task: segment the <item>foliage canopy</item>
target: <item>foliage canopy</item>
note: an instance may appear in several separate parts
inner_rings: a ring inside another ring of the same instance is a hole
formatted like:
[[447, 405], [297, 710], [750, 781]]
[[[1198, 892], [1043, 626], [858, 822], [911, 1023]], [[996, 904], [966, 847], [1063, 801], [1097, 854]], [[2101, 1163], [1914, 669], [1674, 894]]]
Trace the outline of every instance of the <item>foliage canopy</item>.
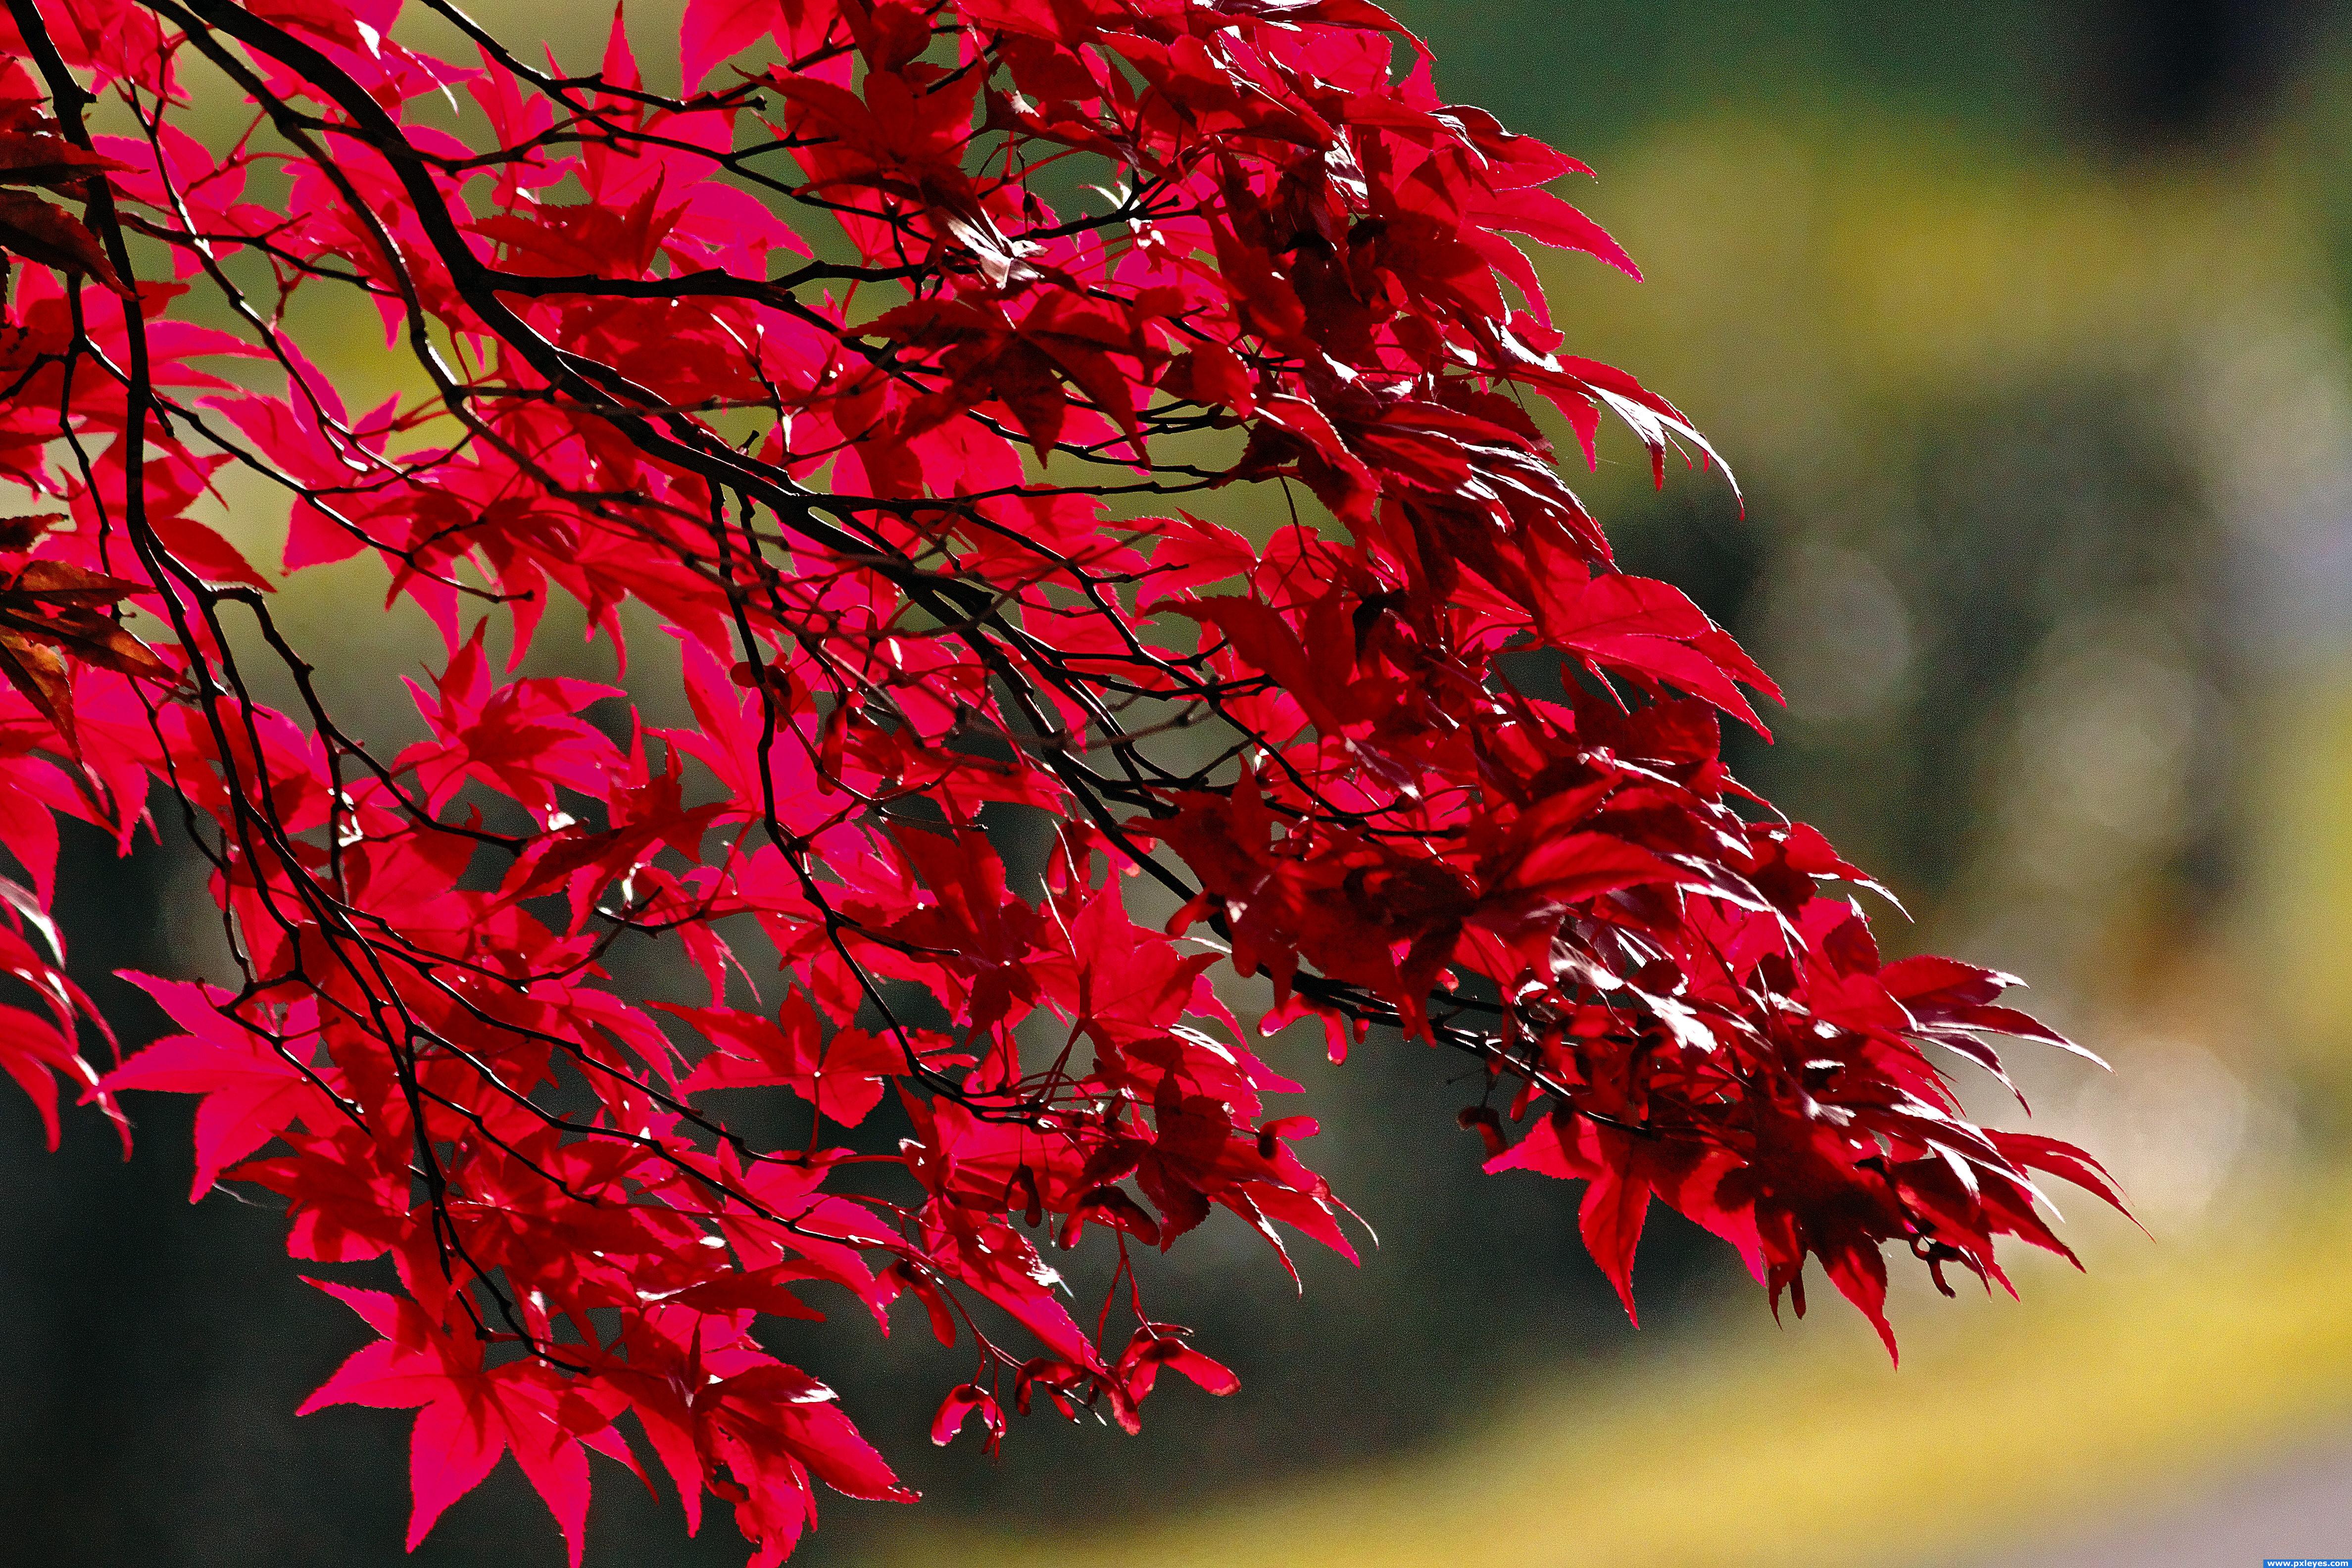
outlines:
[[[1311, 1016], [1337, 1061], [1377, 1027], [1469, 1058], [1484, 1089], [1458, 1115], [1496, 1168], [1583, 1179], [1582, 1237], [1622, 1295], [1654, 1198], [1718, 1234], [1801, 1312], [1808, 1258], [1885, 1332], [1885, 1245], [2002, 1283], [1996, 1237], [2065, 1250], [2036, 1212], [2036, 1171], [2114, 1194], [2079, 1151], [1966, 1120], [1928, 1046], [1999, 1072], [1989, 1033], [2063, 1040], [2000, 1001], [2009, 977], [1939, 957], [1882, 963], [1839, 855], [1735, 783], [1718, 757], [1718, 716], [1751, 725], [1770, 680], [1678, 590], [1620, 572], [1529, 407], [1557, 409], [1591, 463], [1605, 413], [1665, 458], [1706, 447], [1675, 407], [1622, 372], [1566, 353], [1519, 237], [1633, 267], [1551, 184], [1582, 165], [1435, 93], [1426, 50], [1365, 0], [690, 0], [672, 91], [647, 87], [618, 17], [594, 71], [533, 63], [442, 0], [418, 5], [451, 58], [394, 38], [397, 0], [11, 0], [0, 58], [0, 244], [18, 260], [0, 339], [0, 473], [27, 502], [0, 533], [0, 839], [18, 861], [0, 958], [38, 1001], [0, 1023], [0, 1058], [58, 1133], [58, 1079], [110, 1110], [127, 1089], [199, 1093], [194, 1195], [230, 1181], [281, 1198], [298, 1259], [390, 1265], [378, 1289], [322, 1281], [373, 1334], [310, 1402], [416, 1408], [410, 1545], [510, 1452], [581, 1554], [592, 1450], [674, 1484], [691, 1529], [716, 1496], [769, 1565], [814, 1521], [817, 1481], [856, 1499], [910, 1498], [824, 1384], [776, 1351], [845, 1300], [886, 1331], [899, 1299], [973, 1363], [938, 1408], [937, 1442], [1044, 1405], [1129, 1426], [1163, 1372], [1223, 1394], [1234, 1379], [1143, 1300], [1149, 1262], [1223, 1208], [1284, 1254], [1286, 1232], [1353, 1256], [1342, 1202], [1299, 1156], [1318, 1128], [1249, 1040]], [[79, 1052], [94, 1017], [47, 923], [61, 813], [132, 838], [160, 818], [202, 848], [238, 973], [142, 983], [179, 1030], [100, 1074]], [[446, 659], [412, 691], [423, 738], [387, 755], [337, 720], [272, 610], [273, 580], [200, 518], [227, 469], [285, 496], [284, 576], [369, 552], [443, 633]], [[354, 412], [299, 340], [321, 295], [375, 318], [425, 390]], [[521, 671], [557, 595], [618, 650], [646, 626], [630, 689]], [[704, 990], [689, 1005], [630, 983], [620, 943], [670, 950]], [[1292, 521], [1260, 542], [1214, 519], [1237, 486], [1279, 488]], [[1085, 1245], [1116, 1257], [1103, 1300], [1073, 1301], [1045, 1255]], [[190, 129], [195, 103], [244, 95], [252, 123], [221, 145]], [[802, 1108], [793, 1137], [747, 1133], [743, 1090]], [[1036, 886], [1007, 871], [1023, 837], [1048, 846]]]

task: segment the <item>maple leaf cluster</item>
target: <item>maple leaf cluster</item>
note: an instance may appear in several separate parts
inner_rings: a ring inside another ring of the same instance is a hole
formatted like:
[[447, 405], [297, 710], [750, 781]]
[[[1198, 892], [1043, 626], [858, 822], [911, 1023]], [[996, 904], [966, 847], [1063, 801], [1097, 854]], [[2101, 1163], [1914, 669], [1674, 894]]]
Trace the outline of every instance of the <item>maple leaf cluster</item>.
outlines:
[[[689, 0], [670, 92], [647, 86], [618, 16], [595, 70], [535, 65], [442, 0], [421, 0], [395, 39], [402, 0], [11, 0], [0, 37], [0, 246], [19, 258], [0, 332], [0, 475], [26, 504], [0, 533], [0, 843], [13, 855], [0, 962], [40, 1003], [0, 1017], [0, 1061], [56, 1123], [57, 1085], [197, 1094], [194, 1196], [223, 1182], [278, 1195], [297, 1259], [376, 1268], [380, 1289], [325, 1281], [373, 1334], [310, 1402], [415, 1408], [411, 1542], [510, 1452], [580, 1556], [593, 1452], [674, 1487], [691, 1529], [715, 1497], [770, 1565], [814, 1521], [819, 1483], [856, 1499], [909, 1497], [824, 1383], [775, 1352], [774, 1322], [907, 1316], [973, 1356], [932, 1430], [1003, 1441], [1010, 1410], [1092, 1414], [1129, 1428], [1163, 1371], [1223, 1394], [1233, 1376], [1143, 1301], [1149, 1262], [1214, 1215], [1352, 1255], [1340, 1199], [1300, 1158], [1318, 1128], [1251, 1040], [1312, 1017], [1336, 1060], [1378, 1028], [1476, 1063], [1484, 1090], [1458, 1115], [1496, 1168], [1583, 1179], [1583, 1239], [1626, 1299], [1644, 1215], [1659, 1200], [1731, 1242], [1778, 1303], [1814, 1265], [1885, 1332], [1886, 1248], [2003, 1284], [1997, 1237], [2065, 1251], [2037, 1209], [2037, 1173], [2114, 1194], [2086, 1155], [1964, 1117], [1944, 1068], [2000, 1068], [1988, 1036], [2057, 1037], [2000, 1001], [2009, 977], [1939, 957], [1883, 962], [1856, 900], [1863, 874], [1732, 779], [1717, 730], [1774, 688], [1729, 636], [1675, 588], [1620, 572], [1530, 409], [1556, 410], [1590, 464], [1604, 412], [1664, 458], [1706, 448], [1675, 408], [1624, 374], [1565, 353], [1523, 238], [1633, 266], [1552, 184], [1582, 165], [1436, 93], [1426, 49], [1367, 0]], [[155, 800], [207, 857], [236, 973], [143, 984], [176, 1031], [100, 1075], [76, 1044], [94, 1021], [47, 927], [60, 815], [102, 825], [127, 851]], [[364, 554], [442, 631], [445, 658], [410, 689], [421, 739], [387, 755], [331, 713], [271, 609], [284, 576]], [[419, 390], [354, 413], [290, 327], [316, 295], [375, 319]], [[626, 689], [521, 671], [558, 595], [619, 650], [629, 625], [665, 628]], [[201, 519], [228, 471], [285, 498], [284, 553], [265, 570]], [[629, 985], [615, 944], [658, 943], [708, 994], [688, 1006]], [[1101, 1303], [1075, 1302], [1048, 1256], [1087, 1247], [1116, 1261]], [[1214, 520], [1248, 493], [1286, 500], [1291, 522], [1260, 542]], [[243, 96], [252, 122], [226, 146], [188, 129], [194, 103]], [[1006, 832], [1031, 824], [1052, 844], [1041, 881], [1008, 873]], [[753, 1137], [740, 1108], [784, 1102], [806, 1135]]]

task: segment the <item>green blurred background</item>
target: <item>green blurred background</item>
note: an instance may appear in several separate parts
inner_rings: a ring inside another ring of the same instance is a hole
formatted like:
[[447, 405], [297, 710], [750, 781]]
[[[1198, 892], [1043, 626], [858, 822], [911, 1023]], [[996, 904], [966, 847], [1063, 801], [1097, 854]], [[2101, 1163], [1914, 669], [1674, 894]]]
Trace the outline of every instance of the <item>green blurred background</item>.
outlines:
[[[1631, 566], [1678, 582], [1746, 639], [1789, 688], [1776, 744], [1741, 749], [1742, 775], [1882, 875], [1915, 915], [1883, 934], [2027, 973], [2037, 1009], [2116, 1063], [2112, 1077], [2024, 1051], [2015, 1065], [2041, 1126], [2105, 1155], [2133, 1194], [2147, 1232], [2069, 1207], [2088, 1274], [2021, 1259], [2022, 1304], [1898, 1292], [1899, 1371], [1842, 1306], [1777, 1327], [1727, 1252], [1656, 1218], [1637, 1270], [1645, 1326], [1632, 1329], [1574, 1240], [1573, 1191], [1529, 1176], [1486, 1178], [1453, 1121], [1449, 1063], [1390, 1043], [1334, 1069], [1291, 1049], [1328, 1129], [1317, 1161], [1383, 1238], [1362, 1268], [1307, 1258], [1305, 1300], [1249, 1237], [1204, 1233], [1156, 1299], [1244, 1374], [1231, 1401], [1171, 1387], [1143, 1437], [1022, 1423], [1000, 1465], [923, 1441], [928, 1400], [959, 1363], [842, 1323], [806, 1351], [928, 1499], [916, 1511], [834, 1501], [801, 1562], [839, 1564], [1885, 1564], [1891, 1568], [2228, 1563], [2352, 1552], [2352, 15], [2298, 0], [1973, 0], [1898, 7], [1844, 0], [1402, 0], [1395, 12], [1435, 47], [1441, 88], [1576, 152], [1602, 173], [1578, 198], [1648, 269], [1639, 285], [1589, 263], [1551, 268], [1572, 350], [1624, 365], [1679, 402], [1731, 460], [1749, 498], [1743, 518], [1716, 476], [1679, 472], [1657, 493], [1630, 442], [1587, 485]], [[20, 1098], [0, 1103], [0, 1563], [282, 1565], [393, 1563], [404, 1512], [404, 1415], [290, 1411], [356, 1340], [342, 1310], [294, 1282], [275, 1216], [218, 1194], [187, 1207], [186, 1108], [154, 1098], [128, 1168], [87, 1117], [49, 1157]], [[205, 966], [190, 869], [168, 852], [117, 867], [82, 840], [61, 898], [79, 972]], [[415, 624], [368, 616], [381, 585], [359, 563], [288, 605], [356, 694], [425, 652]], [[415, 1560], [441, 1566], [559, 1563], [554, 1528], [510, 1469], [453, 1510]], [[608, 1468], [591, 1528], [591, 1563], [634, 1567], [741, 1561], [723, 1516], [688, 1544], [675, 1513]], [[604, 19], [548, 0], [508, 0], [478, 14], [586, 64]], [[390, 375], [361, 335], [342, 370], [356, 381]], [[652, 5], [636, 21], [649, 59], [676, 14]]]

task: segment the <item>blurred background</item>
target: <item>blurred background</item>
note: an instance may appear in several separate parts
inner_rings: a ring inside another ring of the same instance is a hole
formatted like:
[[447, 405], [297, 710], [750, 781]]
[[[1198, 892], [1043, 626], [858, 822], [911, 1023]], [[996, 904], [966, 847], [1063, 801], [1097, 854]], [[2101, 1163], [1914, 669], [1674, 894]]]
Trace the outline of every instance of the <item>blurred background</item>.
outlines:
[[[1882, 876], [1915, 918], [1882, 917], [1889, 948], [1934, 947], [2029, 975], [2035, 1009], [2114, 1061], [2112, 1076], [2021, 1048], [2013, 1064], [2041, 1127], [2108, 1158], [2147, 1227], [2068, 1208], [2088, 1273], [2021, 1258], [2023, 1304], [1898, 1292], [1899, 1371], [1841, 1303], [1777, 1326], [1728, 1251], [1656, 1215], [1637, 1268], [1644, 1326], [1633, 1330], [1575, 1240], [1572, 1187], [1478, 1173], [1476, 1142], [1454, 1129], [1448, 1061], [1391, 1044], [1331, 1069], [1305, 1045], [1277, 1058], [1307, 1080], [1327, 1129], [1314, 1161], [1381, 1233], [1362, 1268], [1307, 1258], [1305, 1299], [1240, 1227], [1179, 1252], [1157, 1298], [1244, 1379], [1230, 1401], [1172, 1386], [1140, 1438], [1024, 1422], [997, 1466], [921, 1435], [952, 1361], [833, 1331], [809, 1355], [927, 1500], [915, 1511], [834, 1500], [799, 1562], [844, 1564], [1876, 1564], [1890, 1568], [2227, 1563], [2352, 1552], [2352, 9], [2309, 0], [1398, 0], [1393, 10], [1436, 49], [1440, 88], [1585, 157], [1602, 177], [1574, 193], [1648, 270], [1639, 285], [1591, 263], [1550, 268], [1571, 350], [1623, 365], [1678, 402], [1731, 460], [1748, 496], [1744, 518], [1716, 475], [1675, 472], [1659, 493], [1629, 440], [1586, 487], [1631, 567], [1677, 582], [1751, 646], [1789, 689], [1775, 744], [1742, 743], [1741, 774]], [[217, 1193], [189, 1207], [186, 1107], [146, 1096], [131, 1164], [89, 1116], [49, 1157], [21, 1097], [0, 1102], [0, 1563], [96, 1565], [394, 1563], [406, 1509], [404, 1414], [291, 1411], [358, 1340], [343, 1310], [296, 1282], [276, 1216]], [[203, 970], [202, 892], [169, 852], [121, 865], [78, 841], [60, 900], [78, 972]], [[430, 651], [415, 623], [362, 613], [382, 588], [357, 562], [288, 607], [356, 694]], [[510, 1468], [452, 1510], [415, 1560], [443, 1567], [560, 1563], [553, 1525]], [[687, 1543], [675, 1513], [607, 1468], [591, 1529], [591, 1563], [631, 1568], [740, 1562], [725, 1519]], [[484, 0], [484, 19], [586, 62], [604, 21], [551, 0]], [[637, 14], [641, 51], [661, 57], [675, 11]], [[359, 335], [344, 374], [388, 375]]]

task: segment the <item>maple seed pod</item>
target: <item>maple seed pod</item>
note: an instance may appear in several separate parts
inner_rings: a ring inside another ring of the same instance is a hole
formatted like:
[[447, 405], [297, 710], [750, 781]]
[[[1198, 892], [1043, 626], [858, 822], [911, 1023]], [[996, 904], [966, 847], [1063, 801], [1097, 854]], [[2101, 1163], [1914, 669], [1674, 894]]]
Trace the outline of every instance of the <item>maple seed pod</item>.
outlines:
[[1481, 1136], [1488, 1159], [1502, 1155], [1508, 1147], [1498, 1114], [1490, 1107], [1484, 1104], [1464, 1106], [1457, 1113], [1457, 1124], [1463, 1131], [1475, 1131]]

